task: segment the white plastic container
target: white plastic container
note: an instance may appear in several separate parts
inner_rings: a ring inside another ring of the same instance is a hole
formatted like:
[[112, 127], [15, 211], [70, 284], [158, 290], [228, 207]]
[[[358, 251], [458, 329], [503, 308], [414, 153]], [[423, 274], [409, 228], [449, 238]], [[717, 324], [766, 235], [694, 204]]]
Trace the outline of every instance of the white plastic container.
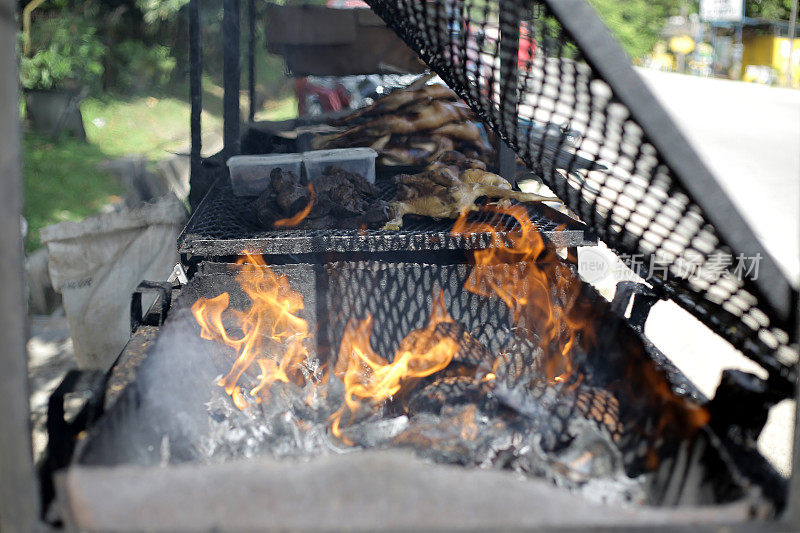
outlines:
[[376, 151], [370, 148], [348, 148], [344, 149], [318, 150], [303, 153], [303, 160], [309, 181], [313, 181], [321, 176], [325, 168], [329, 166], [337, 166], [348, 172], [359, 174], [371, 183], [375, 183], [375, 160], [378, 155]]
[[276, 154], [235, 156], [228, 159], [227, 163], [229, 170], [234, 194], [241, 196], [257, 196], [270, 185], [270, 175], [273, 169], [280, 168], [284, 171], [290, 171], [300, 177], [303, 158], [302, 154], [293, 153], [291, 154]]

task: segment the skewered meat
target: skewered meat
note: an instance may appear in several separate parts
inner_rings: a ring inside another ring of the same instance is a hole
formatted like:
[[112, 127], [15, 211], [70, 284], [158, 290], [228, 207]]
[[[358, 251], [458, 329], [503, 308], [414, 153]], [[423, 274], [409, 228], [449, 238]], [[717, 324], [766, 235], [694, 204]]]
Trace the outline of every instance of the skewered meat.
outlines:
[[485, 196], [491, 199], [511, 199], [522, 202], [561, 201], [553, 197], [548, 197], [511, 190], [510, 185], [502, 177], [484, 170], [474, 169], [464, 169], [459, 166], [447, 165], [444, 161], [457, 162], [464, 166], [467, 161], [451, 153], [446, 153], [441, 156], [439, 161], [434, 163], [421, 173], [413, 175], [402, 174], [395, 177], [398, 190], [395, 201], [391, 203], [393, 218], [386, 224], [385, 229], [399, 229], [402, 225], [402, 217], [407, 214], [413, 214], [438, 218], [457, 218], [462, 212], [477, 210], [475, 202], [478, 198]]
[[437, 84], [426, 86], [418, 90], [411, 91], [405, 90], [398, 90], [380, 98], [370, 105], [341, 118], [329, 121], [330, 125], [344, 125], [353, 124], [364, 118], [373, 117], [396, 111], [408, 105], [421, 101], [429, 102], [435, 100], [458, 100], [457, 94], [445, 86]]

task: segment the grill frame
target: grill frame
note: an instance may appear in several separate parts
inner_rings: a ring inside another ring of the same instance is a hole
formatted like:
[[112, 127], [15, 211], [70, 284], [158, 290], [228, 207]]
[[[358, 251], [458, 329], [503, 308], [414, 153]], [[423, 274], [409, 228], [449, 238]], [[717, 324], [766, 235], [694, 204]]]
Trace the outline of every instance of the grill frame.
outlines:
[[[771, 514], [784, 507], [786, 494], [786, 482], [754, 447], [748, 447], [713, 432], [709, 426], [701, 430], [725, 465], [732, 468], [733, 477], [758, 487], [759, 494], [766, 498], [772, 511], [768, 511], [756, 502], [752, 512]], [[118, 440], [110, 446], [101, 443], [99, 457], [96, 448], [98, 435], [109, 434], [101, 429], [109, 424], [118, 431], [118, 425], [125, 422], [124, 414], [132, 406], [138, 406], [142, 400], [144, 391], [134, 377], [105, 415], [88, 432], [88, 437], [83, 440], [74, 458], [74, 466], [91, 465], [101, 466], [115, 463], [97, 458], [103, 456], [103, 449], [112, 450], [112, 456], [121, 448], [128, 447], [128, 453], [136, 454], [135, 463], [143, 465], [158, 463], [158, 446], [150, 446], [150, 452], [144, 447], [129, 443], [129, 439]], [[642, 332], [617, 315], [613, 305], [606, 303], [590, 285], [582, 282], [583, 294], [592, 299], [606, 313], [598, 315], [598, 319], [607, 320], [619, 327], [623, 337], [630, 335], [642, 344], [645, 356], [654, 362], [664, 373], [673, 391], [680, 396], [702, 402], [706, 399], [693, 384], [646, 338]], [[190, 283], [181, 290], [165, 323], [166, 328], [173, 322], [173, 314], [188, 313], [188, 307], [200, 295], [209, 296], [208, 290], [221, 292], [225, 286], [231, 287], [237, 266], [219, 263], [202, 263]], [[306, 285], [304, 290], [327, 291], [327, 284], [319, 282], [326, 267], [322, 265], [306, 265], [273, 266], [276, 271], [290, 276], [290, 281]], [[324, 309], [324, 298], [310, 298], [309, 306], [318, 314]], [[193, 364], [187, 367], [187, 376], [205, 375], [211, 381], [208, 369], [198, 371]], [[317, 280], [309, 285], [308, 275], [314, 275]], [[151, 418], [138, 416], [142, 424]], [[226, 285], [221, 285], [219, 276], [224, 276]], [[316, 322], [321, 329], [326, 327], [324, 323]], [[426, 265], [409, 265], [414, 269]], [[232, 293], [232, 302], [236, 302], [236, 295]], [[382, 263], [385, 269], [393, 266]], [[428, 265], [438, 269], [442, 265]], [[152, 356], [149, 349], [146, 358]], [[124, 352], [119, 360], [124, 361]], [[85, 458], [95, 456], [87, 462]], [[673, 465], [667, 468], [681, 468]], [[349, 263], [356, 266], [360, 263]]]
[[[491, 234], [484, 233], [450, 236], [453, 220], [437, 220], [407, 216], [404, 220], [404, 227], [397, 231], [385, 230], [348, 230], [334, 229], [312, 230], [295, 229], [266, 231], [256, 227], [253, 197], [238, 197], [233, 194], [229, 179], [223, 176], [216, 180], [188, 222], [178, 239], [178, 253], [195, 263], [201, 260], [217, 260], [240, 255], [243, 250], [266, 255], [293, 255], [315, 253], [346, 253], [431, 252], [451, 250], [471, 250], [487, 248], [491, 243]], [[596, 244], [596, 238], [588, 227], [544, 205], [534, 204], [529, 207], [532, 221], [542, 228], [541, 232], [545, 240], [558, 247], [592, 246]], [[387, 200], [393, 197], [395, 188], [388, 178], [378, 178], [377, 183], [382, 198]], [[503, 227], [497, 229], [501, 234], [517, 226], [507, 217]]]

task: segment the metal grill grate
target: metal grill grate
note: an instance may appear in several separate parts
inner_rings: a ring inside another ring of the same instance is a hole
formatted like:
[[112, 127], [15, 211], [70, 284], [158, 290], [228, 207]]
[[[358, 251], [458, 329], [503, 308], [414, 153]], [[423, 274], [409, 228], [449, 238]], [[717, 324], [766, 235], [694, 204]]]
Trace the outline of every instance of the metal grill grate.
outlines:
[[[326, 252], [374, 252], [481, 249], [490, 245], [490, 235], [484, 233], [450, 236], [453, 221], [408, 217], [401, 231], [367, 230], [263, 230], [258, 227], [253, 198], [235, 196], [227, 179], [215, 184], [194, 214], [179, 238], [179, 253], [208, 258], [240, 255], [243, 250], [265, 254], [296, 254]], [[530, 208], [531, 218], [545, 237], [558, 247], [570, 247], [593, 244], [591, 233], [585, 225], [578, 223], [550, 208], [535, 205]], [[378, 180], [377, 184], [383, 199], [394, 197], [394, 186], [390, 180]], [[504, 218], [497, 227], [497, 231], [511, 231], [517, 224], [510, 218]], [[476, 215], [477, 220], [486, 221], [480, 217], [489, 215]]]
[[[529, 166], [541, 172], [545, 183], [642, 277], [767, 369], [780, 395], [790, 395], [795, 379], [794, 352], [787, 349], [795, 292], [722, 192], [717, 183], [630, 66], [630, 61], [585, 0], [367, 0], [371, 7], [412, 47]], [[566, 126], [581, 133], [571, 164], [555, 166], [546, 157], [554, 142], [544, 135], [550, 125]], [[579, 156], [604, 166], [590, 170], [582, 169], [576, 162]]]

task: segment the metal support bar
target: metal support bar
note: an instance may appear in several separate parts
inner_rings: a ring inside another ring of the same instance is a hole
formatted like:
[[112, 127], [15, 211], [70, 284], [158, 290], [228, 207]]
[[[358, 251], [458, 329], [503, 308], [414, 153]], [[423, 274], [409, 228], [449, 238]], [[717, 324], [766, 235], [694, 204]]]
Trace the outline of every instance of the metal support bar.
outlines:
[[[634, 281], [622, 281], [617, 284], [616, 291], [611, 306], [613, 311], [619, 315], [627, 318], [628, 322], [634, 330], [643, 334], [646, 321], [652, 307], [659, 299], [658, 295], [645, 285]], [[631, 311], [630, 316], [626, 316], [627, 308], [631, 305]], [[634, 302], [631, 304], [631, 298]]]
[[33, 531], [37, 529], [40, 510], [40, 500], [35, 480], [32, 453], [26, 349], [25, 305], [23, 271], [23, 246], [20, 227], [22, 200], [20, 129], [17, 103], [19, 99], [17, 70], [15, 9], [18, 3], [13, 0], [0, 0], [0, 109], [0, 203], [0, 288], [0, 337], [2, 344], [0, 351], [0, 467], [0, 531]]
[[[43, 504], [49, 507], [56, 495], [54, 479], [56, 472], [67, 467], [72, 459], [76, 444], [79, 440], [78, 435], [83, 431], [103, 413], [104, 395], [109, 373], [102, 371], [82, 371], [73, 369], [66, 374], [59, 385], [50, 396], [48, 403], [46, 426], [48, 438], [47, 448], [39, 470], [40, 487]], [[77, 393], [87, 397], [86, 402], [69, 422], [65, 416], [65, 400], [70, 393]]]
[[240, 0], [223, 0], [223, 66], [224, 89], [223, 104], [223, 152], [226, 159], [239, 153], [240, 149], [240, 77], [241, 73], [240, 64]]
[[581, 51], [585, 59], [600, 76], [613, 84], [615, 97], [628, 107], [632, 117], [646, 132], [648, 141], [656, 148], [664, 162], [673, 172], [674, 178], [687, 190], [691, 197], [702, 209], [707, 220], [714, 226], [722, 241], [738, 252], [752, 255], [761, 254], [759, 279], [747, 283], [746, 288], [754, 293], [775, 320], [776, 325], [791, 329], [793, 289], [773, 258], [763, 247], [722, 188], [655, 97], [632, 67], [627, 55], [586, 0], [545, 0], [546, 4]]
[[[172, 303], [172, 290], [178, 288], [179, 284], [175, 282], [163, 282], [141, 281], [133, 293], [131, 299], [130, 312], [131, 334], [135, 333], [138, 328], [143, 325], [162, 326]], [[157, 293], [157, 298], [150, 310], [156, 312], [152, 322], [148, 321], [150, 313], [145, 314], [143, 310], [142, 298], [145, 293]]]
[[[788, 503], [783, 518], [795, 526], [795, 529], [800, 529], [800, 386], [795, 385], [795, 417], [793, 437], [792, 460], [792, 471], [789, 483], [789, 492], [787, 500]], [[800, 342], [800, 301], [795, 301], [795, 308], [797, 309], [796, 320], [797, 325], [790, 340], [796, 348]], [[800, 368], [800, 361], [795, 366]]]
[[248, 0], [248, 89], [249, 97], [248, 122], [254, 122], [255, 108], [255, 21], [256, 17], [255, 6], [255, 0]]
[[[500, 63], [500, 91], [502, 95], [500, 102], [500, 120], [512, 140], [517, 133], [518, 101], [518, 68], [520, 15], [518, 3], [512, 0], [501, 0], [499, 5], [500, 31], [499, 47]], [[498, 148], [499, 162], [499, 174], [515, 185], [516, 165], [516, 154], [507, 143], [500, 139]]]
[[191, 109], [190, 120], [191, 142], [191, 175], [196, 177], [201, 165], [202, 135], [201, 123], [202, 105], [202, 40], [200, 26], [200, 0], [190, 0], [189, 7], [189, 44], [190, 66], [190, 87]]
[[792, 71], [793, 67], [794, 47], [794, 40], [796, 29], [798, 5], [798, 0], [794, 0], [792, 3], [789, 26], [789, 32], [788, 36], [789, 44], [789, 54], [787, 60], [787, 73], [786, 75], [787, 87], [792, 87], [793, 75]]

